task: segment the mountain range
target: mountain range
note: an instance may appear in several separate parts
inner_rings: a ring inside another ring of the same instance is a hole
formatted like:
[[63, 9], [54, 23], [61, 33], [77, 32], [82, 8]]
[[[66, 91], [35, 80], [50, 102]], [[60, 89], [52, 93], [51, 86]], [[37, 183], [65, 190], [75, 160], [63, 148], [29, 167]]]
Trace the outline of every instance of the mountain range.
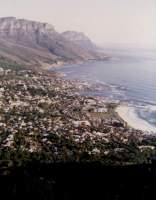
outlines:
[[89, 60], [102, 59], [106, 58], [107, 56], [98, 52], [98, 48], [85, 34], [73, 31], [67, 31], [63, 33], [57, 32], [53, 26], [47, 23], [38, 22], [22, 19], [17, 19], [14, 17], [6, 17], [4, 18], [0, 18], [0, 58], [5, 58], [26, 66], [32, 67], [40, 67], [45, 68], [49, 66], [54, 66], [72, 63], [76, 63]]

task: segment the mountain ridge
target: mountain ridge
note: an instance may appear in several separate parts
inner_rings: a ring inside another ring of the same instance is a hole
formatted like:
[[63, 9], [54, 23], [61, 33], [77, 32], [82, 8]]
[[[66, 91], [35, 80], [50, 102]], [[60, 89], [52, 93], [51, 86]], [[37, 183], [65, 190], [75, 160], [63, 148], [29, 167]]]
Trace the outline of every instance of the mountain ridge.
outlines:
[[[28, 66], [45, 67], [45, 66], [62, 65], [68, 63], [68, 64], [72, 63], [76, 63], [89, 60], [100, 59], [104, 58], [105, 56], [96, 52], [97, 51], [90, 48], [84, 48], [82, 45], [71, 40], [55, 30], [55, 27], [47, 23], [39, 22], [23, 19], [18, 19], [14, 17], [5, 17], [0, 19], [0, 55], [12, 60], [16, 61], [21, 64]], [[94, 46], [89, 37], [86, 41]], [[79, 32], [76, 36], [78, 37]]]

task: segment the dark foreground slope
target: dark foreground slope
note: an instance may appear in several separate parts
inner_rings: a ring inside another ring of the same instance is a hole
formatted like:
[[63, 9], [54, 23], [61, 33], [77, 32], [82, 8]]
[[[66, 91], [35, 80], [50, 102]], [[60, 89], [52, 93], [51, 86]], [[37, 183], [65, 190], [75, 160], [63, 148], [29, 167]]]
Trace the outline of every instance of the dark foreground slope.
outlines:
[[144, 165], [124, 167], [104, 167], [99, 165], [93, 164], [86, 165], [78, 164], [67, 164], [43, 165], [36, 163], [32, 163], [24, 168], [19, 168], [11, 169], [9, 175], [5, 176], [1, 174], [0, 181], [0, 185], [1, 199], [10, 199], [14, 198], [19, 199], [29, 199], [48, 200], [52, 199], [57, 200], [57, 199], [66, 200], [76, 200], [80, 199], [83, 200], [92, 199], [119, 200], [136, 199], [141, 200], [145, 199], [149, 200], [151, 199], [155, 199], [155, 193], [156, 185], [155, 181], [156, 177], [156, 165]]

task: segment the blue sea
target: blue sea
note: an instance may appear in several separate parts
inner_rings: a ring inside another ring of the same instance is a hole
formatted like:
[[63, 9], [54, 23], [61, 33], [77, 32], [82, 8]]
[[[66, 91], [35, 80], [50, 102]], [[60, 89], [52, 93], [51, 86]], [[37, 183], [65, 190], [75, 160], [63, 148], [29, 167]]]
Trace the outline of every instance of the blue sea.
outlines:
[[109, 85], [111, 89], [108, 91], [103, 90], [99, 91], [92, 92], [92, 95], [103, 96], [111, 99], [123, 101], [128, 103], [135, 107], [137, 116], [156, 126], [156, 49], [149, 49], [125, 48], [114, 49], [108, 48], [103, 51], [112, 56], [110, 60], [104, 61], [87, 62], [82, 64], [66, 66], [53, 69], [54, 70], [65, 74], [67, 79], [77, 79], [85, 81], [92, 83], [97, 83], [105, 85]]

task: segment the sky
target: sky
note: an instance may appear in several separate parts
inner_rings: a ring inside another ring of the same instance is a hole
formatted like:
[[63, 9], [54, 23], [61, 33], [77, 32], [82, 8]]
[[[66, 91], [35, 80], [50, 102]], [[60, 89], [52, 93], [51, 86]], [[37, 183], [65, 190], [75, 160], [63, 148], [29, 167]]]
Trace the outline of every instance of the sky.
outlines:
[[139, 46], [143, 45], [156, 46], [156, 0], [0, 0], [0, 17], [13, 16], [18, 18], [22, 18], [45, 22], [52, 23], [57, 31], [62, 32], [68, 30], [73, 30], [83, 32], [91, 38], [95, 42], [101, 44], [107, 43], [114, 44], [134, 44]]

